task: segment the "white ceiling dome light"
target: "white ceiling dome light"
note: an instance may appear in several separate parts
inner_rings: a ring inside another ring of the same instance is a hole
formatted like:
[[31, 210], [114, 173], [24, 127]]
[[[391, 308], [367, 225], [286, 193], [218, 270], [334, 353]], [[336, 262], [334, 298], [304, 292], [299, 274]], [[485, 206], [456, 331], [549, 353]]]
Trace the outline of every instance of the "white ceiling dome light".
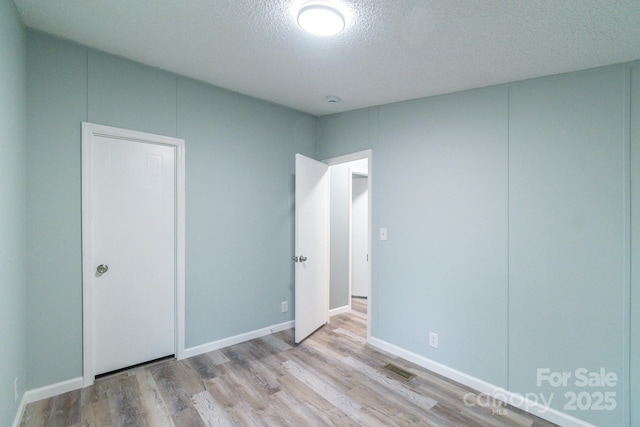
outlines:
[[331, 36], [339, 33], [345, 28], [345, 19], [343, 15], [340, 11], [330, 4], [325, 2], [311, 2], [306, 4], [299, 10], [297, 20], [301, 28], [310, 33], [321, 36]]

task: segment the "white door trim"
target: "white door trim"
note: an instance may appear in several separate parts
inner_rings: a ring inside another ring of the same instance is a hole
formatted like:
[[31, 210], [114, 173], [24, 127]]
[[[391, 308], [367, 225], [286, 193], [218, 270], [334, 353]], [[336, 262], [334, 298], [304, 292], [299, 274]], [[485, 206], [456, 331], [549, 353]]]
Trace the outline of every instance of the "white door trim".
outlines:
[[[361, 151], [324, 160], [323, 162], [330, 166], [336, 165], [358, 160], [368, 159], [368, 204], [369, 226], [369, 241], [368, 245], [369, 261], [368, 265], [369, 273], [368, 305], [367, 312], [367, 342], [371, 337], [371, 319], [373, 319], [374, 306], [373, 303], [374, 296], [371, 285], [373, 280], [372, 271], [373, 256], [372, 252], [373, 222], [372, 217], [373, 213], [372, 206], [373, 195], [372, 191], [373, 175], [372, 149], [369, 149]], [[351, 303], [349, 294], [349, 305]], [[351, 189], [351, 184], [348, 188]], [[350, 217], [348, 222], [351, 222]], [[352, 286], [349, 283], [349, 288]]]
[[185, 141], [181, 139], [84, 122], [82, 126], [82, 239], [83, 303], [83, 383], [85, 387], [92, 385], [95, 379], [93, 343], [94, 345], [93, 294], [91, 284], [94, 265], [91, 251], [93, 240], [91, 223], [92, 213], [93, 150], [95, 137], [108, 137], [171, 146], [175, 147], [176, 175], [175, 189], [176, 193], [176, 212], [175, 219], [176, 223], [175, 250], [176, 269], [175, 286], [175, 354], [178, 359], [184, 358], [185, 350]]

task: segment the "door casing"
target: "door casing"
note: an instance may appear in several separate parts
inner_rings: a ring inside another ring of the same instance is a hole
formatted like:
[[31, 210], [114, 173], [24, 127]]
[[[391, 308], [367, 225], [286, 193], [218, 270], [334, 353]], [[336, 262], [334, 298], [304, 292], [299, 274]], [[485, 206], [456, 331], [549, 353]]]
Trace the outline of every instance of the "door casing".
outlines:
[[83, 383], [85, 387], [92, 385], [95, 379], [94, 368], [94, 352], [93, 348], [94, 326], [93, 273], [95, 264], [92, 252], [93, 245], [92, 226], [91, 222], [92, 216], [93, 147], [96, 136], [126, 140], [135, 143], [146, 143], [166, 145], [174, 147], [175, 151], [175, 166], [176, 170], [175, 195], [175, 258], [176, 262], [175, 277], [175, 302], [176, 306], [174, 312], [175, 342], [174, 346], [176, 358], [180, 359], [184, 358], [185, 348], [185, 141], [181, 139], [84, 122], [82, 126], [82, 228], [83, 314]]

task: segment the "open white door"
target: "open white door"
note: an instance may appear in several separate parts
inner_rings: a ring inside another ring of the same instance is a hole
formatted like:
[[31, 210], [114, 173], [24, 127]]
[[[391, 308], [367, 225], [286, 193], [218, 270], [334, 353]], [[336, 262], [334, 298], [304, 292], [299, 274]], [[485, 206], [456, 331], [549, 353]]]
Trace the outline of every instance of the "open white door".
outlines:
[[329, 273], [330, 263], [329, 240], [330, 235], [329, 222], [329, 209], [330, 183], [327, 165], [296, 153], [295, 206], [295, 262], [295, 342], [299, 343], [329, 321]]

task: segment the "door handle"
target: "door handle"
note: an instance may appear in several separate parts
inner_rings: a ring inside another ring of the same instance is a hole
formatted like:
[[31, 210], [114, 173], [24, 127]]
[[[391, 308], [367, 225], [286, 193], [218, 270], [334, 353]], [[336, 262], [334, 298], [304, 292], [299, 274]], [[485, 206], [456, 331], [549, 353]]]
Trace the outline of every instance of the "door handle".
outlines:
[[102, 264], [98, 266], [96, 271], [97, 271], [98, 274], [103, 274], [107, 272], [108, 270], [108, 266], [104, 264]]
[[307, 257], [302, 255], [300, 255], [299, 260], [301, 262], [305, 262], [307, 259]]

